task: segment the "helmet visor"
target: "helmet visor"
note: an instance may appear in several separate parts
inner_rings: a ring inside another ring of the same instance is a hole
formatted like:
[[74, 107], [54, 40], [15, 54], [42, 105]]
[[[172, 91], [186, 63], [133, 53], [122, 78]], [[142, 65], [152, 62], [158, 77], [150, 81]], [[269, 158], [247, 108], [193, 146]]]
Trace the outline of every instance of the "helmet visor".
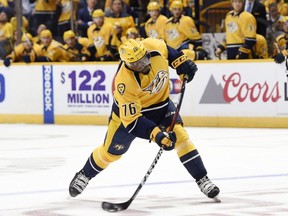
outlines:
[[126, 63], [128, 67], [134, 71], [141, 72], [147, 68], [147, 66], [149, 66], [151, 62], [150, 59], [150, 54], [148, 53], [146, 53], [142, 58], [134, 62], [128, 63], [128, 62]]

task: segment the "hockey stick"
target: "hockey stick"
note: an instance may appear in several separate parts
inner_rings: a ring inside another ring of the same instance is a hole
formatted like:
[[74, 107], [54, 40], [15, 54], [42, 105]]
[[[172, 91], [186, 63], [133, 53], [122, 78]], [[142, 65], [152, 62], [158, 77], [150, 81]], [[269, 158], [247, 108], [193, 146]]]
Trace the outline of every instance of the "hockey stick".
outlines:
[[[149, 176], [152, 172], [161, 156], [163, 152], [163, 147], [161, 147], [158, 152], [150, 167], [146, 173], [144, 177], [134, 193], [131, 198], [127, 201], [122, 203], [118, 203], [102, 202], [102, 208], [107, 211], [112, 212], [122, 211], [127, 209], [135, 198], [147, 180]], [[184, 79], [181, 88], [180, 97], [179, 102], [176, 108], [176, 112], [175, 112], [171, 123], [169, 127], [169, 131], [172, 131], [175, 125], [177, 117], [178, 117], [180, 109], [183, 99], [185, 90], [185, 86], [187, 81], [185, 77]]]

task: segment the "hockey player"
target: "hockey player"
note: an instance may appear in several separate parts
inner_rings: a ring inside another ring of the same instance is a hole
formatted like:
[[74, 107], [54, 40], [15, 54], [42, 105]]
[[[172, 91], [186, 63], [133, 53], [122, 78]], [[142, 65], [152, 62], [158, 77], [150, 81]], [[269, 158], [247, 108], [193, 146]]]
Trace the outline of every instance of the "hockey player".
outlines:
[[94, 24], [90, 25], [87, 31], [88, 38], [90, 41], [94, 46], [90, 46], [89, 50], [91, 54], [91, 60], [100, 61], [109, 61], [113, 60], [112, 55], [108, 48], [110, 38], [113, 33], [113, 26], [104, 19], [104, 12], [100, 9], [96, 9], [98, 10], [93, 11], [92, 15], [93, 23]]
[[170, 9], [173, 16], [167, 20], [164, 30], [164, 39], [167, 43], [171, 47], [178, 50], [178, 51], [189, 50], [196, 52], [195, 57], [191, 60], [203, 60], [208, 58], [208, 54], [202, 46], [202, 41], [201, 36], [196, 27], [193, 19], [188, 16], [182, 15], [183, 11], [183, 2], [176, 0], [171, 3]]
[[65, 46], [64, 44], [63, 49], [66, 54], [65, 56], [66, 56], [68, 62], [85, 61], [87, 61], [90, 56], [90, 52], [87, 49], [88, 45], [89, 47], [89, 42], [88, 38], [79, 38], [77, 39], [74, 32], [71, 30], [67, 30], [69, 31], [65, 31], [63, 35], [63, 41], [65, 42]]
[[70, 184], [69, 191], [70, 195], [74, 197], [82, 193], [90, 180], [101, 172], [111, 163], [119, 159], [128, 149], [133, 140], [137, 137], [153, 141], [166, 150], [175, 150], [181, 162], [187, 170], [196, 181], [201, 191], [210, 198], [214, 198], [219, 194], [220, 190], [207, 176], [207, 172], [201, 158], [199, 153], [183, 127], [182, 119], [178, 115], [174, 129], [168, 133], [167, 131], [176, 109], [173, 103], [169, 98], [169, 66], [176, 69], [178, 75], [183, 78], [183, 76], [187, 77], [187, 83], [192, 80], [197, 70], [197, 66], [182, 53], [166, 45], [164, 41], [158, 39], [148, 38], [141, 41], [129, 39], [119, 47], [121, 61], [118, 68], [115, 81], [114, 102], [109, 120], [108, 129], [105, 138], [104, 143], [95, 149], [90, 156], [82, 169], [76, 173]]
[[150, 16], [150, 18], [146, 21], [144, 26], [145, 30], [145, 33], [147, 37], [162, 39], [164, 38], [164, 30], [165, 24], [167, 21], [168, 20], [167, 17], [161, 14], [160, 13], [160, 4], [157, 2], [149, 2], [147, 9]]
[[243, 11], [244, 5], [244, 0], [231, 0], [232, 4], [233, 10], [229, 12], [226, 16], [225, 20], [225, 24], [226, 34], [225, 33], [226, 40], [224, 43], [220, 44], [215, 52], [216, 57], [218, 55], [226, 49], [227, 51], [227, 59], [248, 59], [251, 53], [252, 49], [256, 42], [256, 21], [253, 15], [247, 11]]
[[[26, 61], [27, 63], [31, 62], [30, 61], [31, 58], [33, 62], [34, 61], [36, 57], [41, 55], [41, 47], [37, 43], [33, 43], [33, 38], [31, 34], [29, 33], [24, 33], [21, 38], [21, 43], [15, 47], [13, 51], [7, 56], [5, 58], [3, 62], [6, 67], [10, 66], [11, 62], [21, 62]], [[27, 61], [24, 59], [29, 59]]]

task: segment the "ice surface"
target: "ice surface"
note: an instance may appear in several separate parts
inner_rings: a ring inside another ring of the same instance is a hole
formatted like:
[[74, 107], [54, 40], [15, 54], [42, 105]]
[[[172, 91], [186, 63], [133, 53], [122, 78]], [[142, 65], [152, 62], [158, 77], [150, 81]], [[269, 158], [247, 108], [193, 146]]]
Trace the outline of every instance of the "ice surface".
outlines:
[[288, 215], [288, 129], [250, 129], [228, 128], [186, 128], [200, 153], [208, 171], [208, 175], [221, 190], [220, 196], [222, 203], [216, 203], [204, 196], [180, 162], [174, 151], [164, 153], [138, 195], [126, 211], [114, 213], [104, 212], [101, 207], [101, 201], [118, 202], [125, 202], [132, 196], [158, 152], [158, 146], [145, 140], [139, 139], [135, 140], [126, 154], [118, 161], [112, 164], [103, 172], [91, 181], [84, 192], [76, 198], [69, 198], [68, 186], [75, 173], [81, 169], [93, 149], [102, 143], [106, 130], [105, 126], [28, 125], [23, 124], [1, 124], [0, 132], [0, 216], [81, 216], [100, 215], [157, 216], [161, 215], [170, 216], [211, 215], [215, 216], [246, 215]]

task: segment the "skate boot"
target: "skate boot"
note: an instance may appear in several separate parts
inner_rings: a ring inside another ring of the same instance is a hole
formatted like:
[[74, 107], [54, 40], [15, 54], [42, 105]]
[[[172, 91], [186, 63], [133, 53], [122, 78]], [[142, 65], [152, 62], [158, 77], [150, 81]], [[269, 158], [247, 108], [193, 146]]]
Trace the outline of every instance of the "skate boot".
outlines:
[[206, 176], [203, 177], [203, 178], [197, 181], [197, 184], [201, 191], [202, 192], [209, 198], [213, 199], [216, 202], [221, 202], [219, 198], [216, 196], [219, 194], [220, 190], [216, 185], [212, 183], [210, 179]]
[[89, 181], [91, 178], [85, 176], [85, 174], [83, 170], [80, 170], [80, 171], [76, 173], [70, 184], [69, 188], [69, 192], [71, 197], [75, 197], [80, 194], [81, 194], [84, 189], [85, 189], [89, 182]]

